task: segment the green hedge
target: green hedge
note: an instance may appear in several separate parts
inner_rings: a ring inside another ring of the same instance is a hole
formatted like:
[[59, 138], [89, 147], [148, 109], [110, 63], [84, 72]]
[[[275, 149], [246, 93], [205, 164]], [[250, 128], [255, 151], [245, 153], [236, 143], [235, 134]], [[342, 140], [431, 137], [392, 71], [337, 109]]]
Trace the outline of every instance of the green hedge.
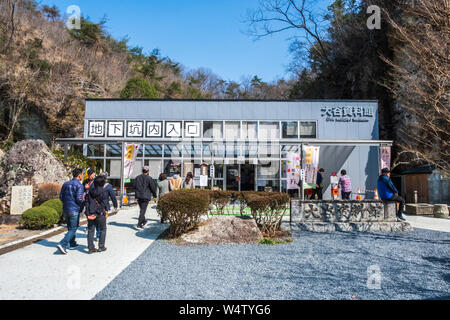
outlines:
[[261, 192], [247, 191], [243, 192], [231, 191], [188, 189], [173, 191], [161, 197], [158, 203], [157, 211], [165, 220], [169, 220], [170, 224], [169, 232], [171, 237], [177, 237], [186, 232], [198, 226], [201, 216], [208, 214], [210, 205], [214, 206], [221, 214], [224, 214], [224, 209], [228, 203], [232, 203], [239, 202], [239, 208], [242, 215], [246, 207], [251, 209], [252, 216], [263, 233], [267, 235], [273, 235], [276, 231], [280, 230], [282, 218], [289, 208], [290, 198], [287, 194], [276, 192]]
[[207, 191], [201, 190], [176, 190], [178, 191], [173, 191], [161, 197], [158, 203], [157, 210], [159, 214], [170, 222], [169, 233], [172, 238], [177, 237], [197, 227], [200, 222], [201, 215], [207, 215], [209, 208], [209, 196]]
[[43, 203], [41, 206], [45, 206], [53, 208], [58, 213], [59, 217], [59, 224], [64, 223], [65, 218], [64, 220], [63, 207], [63, 203], [58, 199], [51, 199], [53, 200], [49, 200]]
[[57, 211], [51, 207], [47, 206], [40, 206], [33, 208], [29, 209], [23, 213], [20, 222], [19, 222], [22, 227], [26, 229], [35, 230], [48, 229], [52, 227], [59, 222], [60, 217]]

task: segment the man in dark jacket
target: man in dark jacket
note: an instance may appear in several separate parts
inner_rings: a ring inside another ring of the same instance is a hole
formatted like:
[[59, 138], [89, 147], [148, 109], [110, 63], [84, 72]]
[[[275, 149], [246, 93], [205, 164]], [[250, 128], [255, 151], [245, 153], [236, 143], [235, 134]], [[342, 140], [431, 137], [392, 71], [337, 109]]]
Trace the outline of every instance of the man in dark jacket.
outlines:
[[[108, 197], [108, 201], [106, 203], [106, 208], [108, 212], [111, 210], [109, 199], [112, 201], [115, 213], [118, 209], [118, 203], [117, 198], [116, 198], [114, 189], [110, 183], [109, 184], [107, 180], [108, 176], [108, 172], [104, 172], [99, 175], [99, 176], [103, 177], [105, 181], [105, 183], [104, 188], [107, 193]], [[101, 235], [100, 225], [97, 225], [96, 230], [96, 234], [95, 241], [97, 241], [100, 239]], [[94, 189], [96, 185], [92, 184], [92, 189]]]
[[[102, 176], [94, 178], [94, 188], [91, 188], [86, 198], [86, 215], [88, 218], [88, 244], [89, 254], [99, 252], [106, 251], [105, 243], [107, 227], [106, 226], [106, 216], [107, 210], [106, 210], [109, 200], [108, 191], [104, 188], [106, 181]], [[94, 243], [94, 235], [97, 228], [101, 229], [100, 230], [99, 249], [96, 249]]]
[[399, 202], [399, 209], [397, 213], [397, 217], [399, 220], [406, 221], [403, 215], [405, 204], [405, 200], [398, 195], [398, 191], [391, 181], [390, 176], [390, 171], [387, 167], [382, 170], [382, 175], [378, 178], [377, 186], [380, 198], [385, 201], [392, 201]]
[[149, 175], [149, 167], [145, 166], [143, 169], [143, 174], [136, 177], [135, 184], [136, 196], [140, 209], [140, 213], [137, 228], [142, 230], [147, 221], [145, 215], [148, 205], [149, 201], [156, 197], [157, 193], [156, 192], [156, 183]]
[[323, 178], [324, 171], [323, 167], [322, 169], [321, 167], [317, 173], [316, 186], [316, 188], [313, 195], [313, 199], [315, 199], [316, 194], [318, 199], [318, 200], [322, 200], [323, 198], [324, 176]]
[[81, 182], [83, 178], [83, 169], [75, 169], [73, 172], [73, 180], [67, 182], [63, 184], [60, 194], [60, 199], [63, 203], [63, 210], [68, 229], [68, 231], [62, 241], [57, 246], [58, 250], [63, 254], [67, 254], [67, 248], [75, 249], [77, 247], [76, 238], [76, 233], [79, 226], [79, 222], [80, 212], [82, 211], [83, 203], [83, 198], [84, 188]]

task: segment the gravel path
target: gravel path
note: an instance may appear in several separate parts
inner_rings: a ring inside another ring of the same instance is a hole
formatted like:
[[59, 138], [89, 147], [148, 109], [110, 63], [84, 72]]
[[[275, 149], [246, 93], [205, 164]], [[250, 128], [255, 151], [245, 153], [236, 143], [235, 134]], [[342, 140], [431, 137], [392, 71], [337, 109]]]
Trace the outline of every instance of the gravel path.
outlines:
[[[295, 242], [284, 245], [230, 245], [208, 246], [178, 246], [162, 240], [157, 240], [93, 299], [162, 299], [166, 300], [185, 299], [271, 299], [353, 299], [390, 299], [450, 299], [450, 233], [417, 229], [411, 233], [394, 234], [336, 233], [320, 234], [303, 232], [294, 234]], [[367, 285], [369, 266], [381, 269], [381, 289], [369, 289]]]

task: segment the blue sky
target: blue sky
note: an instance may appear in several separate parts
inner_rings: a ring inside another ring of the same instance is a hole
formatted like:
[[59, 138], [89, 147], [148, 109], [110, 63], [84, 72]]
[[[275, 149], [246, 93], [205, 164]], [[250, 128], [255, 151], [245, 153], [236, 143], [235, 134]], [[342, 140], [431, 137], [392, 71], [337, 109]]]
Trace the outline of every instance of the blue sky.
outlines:
[[[148, 1], [136, 0], [121, 1], [114, 0], [44, 0], [40, 4], [55, 5], [64, 13], [69, 5], [78, 5], [81, 9], [83, 16], [89, 17], [92, 22], [99, 22], [105, 14], [107, 18], [107, 30], [118, 40], [128, 35], [132, 46], [138, 45], [144, 48], [144, 52], [148, 53], [154, 48], [159, 48], [163, 56], [167, 56], [183, 65], [189, 69], [204, 67], [210, 69], [224, 79], [238, 81], [244, 76], [250, 76], [257, 75], [267, 81], [287, 76], [286, 70], [290, 60], [288, 39], [293, 33], [283, 33], [257, 40], [243, 33], [248, 29], [244, 21], [248, 9], [254, 9], [258, 7], [258, 0], [182, 0], [162, 1], [152, 0]], [[332, 1], [320, 0], [319, 2], [328, 3]]]

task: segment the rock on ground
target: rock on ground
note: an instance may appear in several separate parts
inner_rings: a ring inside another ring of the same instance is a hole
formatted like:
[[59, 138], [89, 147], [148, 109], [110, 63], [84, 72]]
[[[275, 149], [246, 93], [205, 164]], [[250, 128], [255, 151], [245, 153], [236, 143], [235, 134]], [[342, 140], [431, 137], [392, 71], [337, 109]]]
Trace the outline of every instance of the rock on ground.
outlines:
[[189, 244], [235, 244], [258, 243], [263, 237], [254, 220], [231, 216], [216, 216], [209, 219], [200, 225], [198, 229], [182, 236], [181, 238], [182, 242]]
[[45, 143], [41, 140], [23, 140], [15, 144], [9, 151], [5, 153], [3, 157], [0, 156], [0, 212], [9, 210], [12, 186], [32, 185], [34, 188], [35, 195], [39, 185], [46, 183], [53, 183], [62, 184], [68, 180], [67, 172], [65, 167], [62, 162], [55, 157]]

